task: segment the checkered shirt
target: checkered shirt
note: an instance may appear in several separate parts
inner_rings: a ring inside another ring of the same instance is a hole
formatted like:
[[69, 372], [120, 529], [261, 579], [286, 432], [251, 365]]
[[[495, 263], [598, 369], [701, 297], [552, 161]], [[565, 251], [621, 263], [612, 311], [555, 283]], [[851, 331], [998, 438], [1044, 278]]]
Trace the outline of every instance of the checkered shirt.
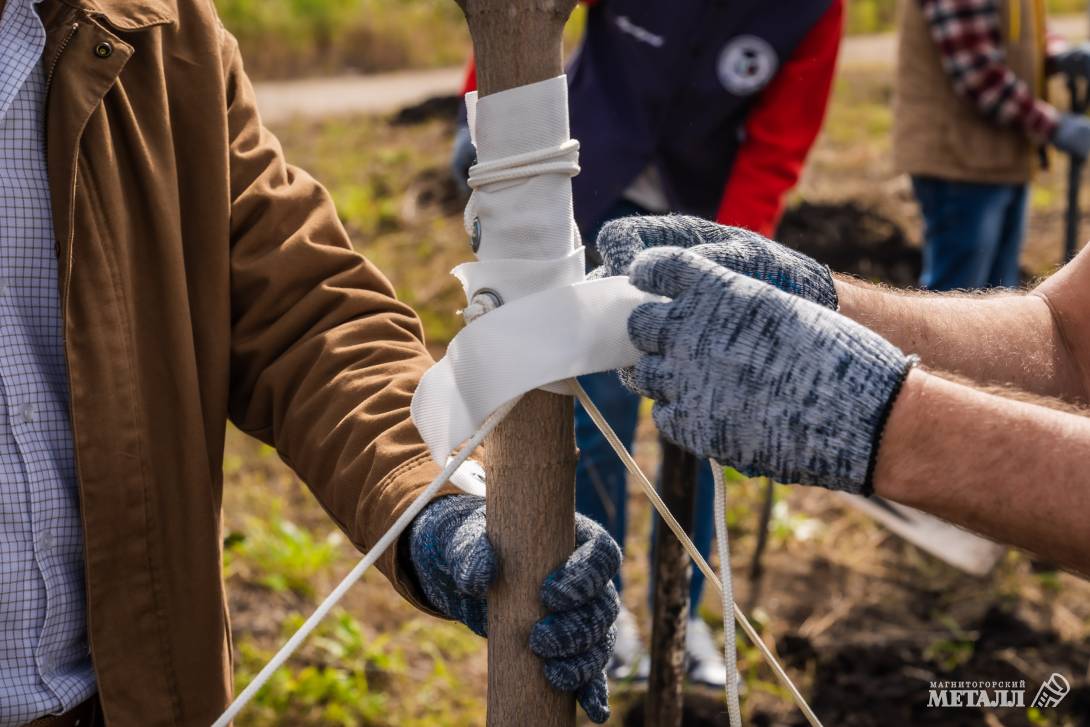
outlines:
[[982, 114], [999, 124], [1019, 128], [1037, 143], [1048, 142], [1057, 127], [1059, 114], [1054, 107], [1034, 95], [1029, 85], [1015, 75], [1005, 63], [1001, 18], [998, 0], [918, 0], [930, 30], [930, 35], [940, 50], [943, 68], [952, 81], [955, 91], [975, 104]]
[[31, 0], [7, 0], [0, 22], [0, 346], [0, 727], [21, 725], [45, 715], [67, 711], [95, 693], [95, 684], [86, 635], [82, 532], [68, 404], [67, 376], [61, 325], [58, 277], [45, 157], [44, 114], [47, 83], [42, 56], [46, 34]]

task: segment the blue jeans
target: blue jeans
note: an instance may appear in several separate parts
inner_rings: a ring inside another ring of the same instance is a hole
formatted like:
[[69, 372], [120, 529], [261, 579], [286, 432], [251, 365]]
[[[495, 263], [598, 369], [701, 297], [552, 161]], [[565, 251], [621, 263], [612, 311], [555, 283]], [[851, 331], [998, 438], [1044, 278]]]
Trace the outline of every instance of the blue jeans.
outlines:
[[924, 221], [924, 247], [921, 286], [933, 290], [974, 289], [992, 287], [1016, 287], [1020, 284], [1019, 258], [1026, 225], [1027, 187], [1023, 184], [1004, 185], [957, 182], [927, 177], [913, 176], [912, 183]]
[[[626, 536], [627, 471], [584, 409], [576, 401], [575, 410], [575, 435], [580, 454], [576, 472], [576, 511], [600, 523], [623, 548]], [[623, 387], [614, 371], [582, 376], [580, 382], [628, 450], [632, 452], [639, 415], [640, 398]], [[705, 558], [709, 556], [714, 529], [714, 483], [710, 465], [705, 461], [699, 465], [696, 487], [692, 538], [695, 546]], [[694, 614], [701, 598], [705, 579], [701, 572], [694, 568], [691, 573], [690, 594], [690, 609]], [[642, 213], [641, 209], [623, 200], [614, 207], [607, 219]], [[619, 573], [614, 581], [618, 591], [623, 590], [623, 582]]]

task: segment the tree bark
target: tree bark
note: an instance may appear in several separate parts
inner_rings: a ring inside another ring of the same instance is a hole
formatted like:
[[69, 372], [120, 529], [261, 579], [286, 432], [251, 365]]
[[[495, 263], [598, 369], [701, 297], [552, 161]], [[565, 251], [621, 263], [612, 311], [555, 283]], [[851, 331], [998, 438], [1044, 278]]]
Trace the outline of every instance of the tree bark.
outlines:
[[[485, 461], [488, 477], [486, 506], [488, 535], [499, 556], [500, 576], [488, 595], [489, 670], [487, 724], [491, 727], [575, 727], [575, 696], [551, 689], [544, 677], [542, 662], [530, 652], [528, 644], [532, 625], [544, 615], [538, 594], [542, 583], [574, 550], [574, 472], [576, 459], [572, 398], [536, 391], [528, 393], [485, 442]], [[562, 31], [576, 0], [458, 0], [466, 16], [476, 55], [478, 90], [481, 97], [555, 77], [562, 73]]]
[[527, 395], [485, 443], [488, 473], [487, 520], [489, 538], [498, 553], [501, 568], [500, 577], [489, 593], [488, 724], [492, 726], [572, 727], [575, 723], [574, 696], [552, 689], [545, 680], [541, 660], [530, 652], [528, 645], [532, 625], [544, 615], [538, 594], [545, 577], [571, 554], [574, 548], [574, 483], [575, 454], [572, 399], [534, 390]]
[[[654, 552], [654, 592], [651, 664], [646, 701], [645, 725], [660, 727], [681, 727], [684, 703], [686, 627], [689, 613], [690, 557], [677, 539], [657, 514], [655, 515], [657, 536]], [[661, 439], [663, 452], [660, 496], [687, 533], [692, 531], [697, 465], [696, 457]]]

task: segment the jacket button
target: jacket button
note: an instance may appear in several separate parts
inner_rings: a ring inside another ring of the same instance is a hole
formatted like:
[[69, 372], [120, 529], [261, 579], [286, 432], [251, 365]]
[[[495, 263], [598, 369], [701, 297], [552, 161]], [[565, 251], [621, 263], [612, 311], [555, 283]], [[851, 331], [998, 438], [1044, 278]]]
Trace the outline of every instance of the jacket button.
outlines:
[[97, 57], [105, 59], [110, 57], [113, 52], [113, 47], [111, 43], [107, 41], [102, 41], [97, 44], [94, 49], [94, 52]]

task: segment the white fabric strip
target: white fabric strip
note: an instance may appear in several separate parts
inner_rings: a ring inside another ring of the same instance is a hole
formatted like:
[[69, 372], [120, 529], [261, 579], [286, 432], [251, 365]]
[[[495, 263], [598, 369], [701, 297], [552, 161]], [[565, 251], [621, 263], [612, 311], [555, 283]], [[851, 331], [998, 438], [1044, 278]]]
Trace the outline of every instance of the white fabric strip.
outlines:
[[477, 99], [476, 93], [467, 94], [471, 134], [477, 149], [478, 163], [470, 169], [469, 184], [474, 190], [466, 209], [466, 233], [479, 235], [478, 260], [558, 260], [566, 258], [581, 245], [574, 218], [570, 178], [578, 173], [578, 144], [570, 139], [566, 75]]
[[452, 273], [461, 283], [470, 301], [478, 291], [489, 290], [499, 294], [501, 302], [510, 302], [527, 295], [547, 289], [561, 287], [584, 279], [585, 251], [582, 246], [562, 258], [544, 261], [540, 260], [508, 259], [464, 263], [453, 269]]
[[513, 398], [535, 388], [580, 375], [634, 365], [639, 355], [627, 338], [627, 319], [636, 305], [659, 299], [635, 289], [624, 277], [612, 277], [543, 291], [506, 304], [478, 318], [459, 333], [448, 347], [447, 355], [425, 374], [413, 399], [411, 415], [436, 462], [443, 463], [454, 448], [471, 435], [492, 411]]
[[[470, 170], [469, 184], [474, 190], [466, 209], [465, 220], [478, 260], [458, 266], [453, 272], [463, 286], [474, 315], [489, 310], [467, 326], [450, 344], [447, 354], [422, 380], [412, 402], [412, 417], [436, 462], [445, 463], [452, 450], [478, 429], [491, 410], [536, 387], [567, 395], [569, 387], [555, 383], [575, 376], [632, 365], [638, 356], [627, 340], [627, 318], [635, 306], [653, 298], [637, 291], [624, 278], [584, 282], [584, 255], [573, 213], [570, 177], [578, 173], [578, 143], [569, 137], [566, 77], [562, 76], [478, 99], [474, 92], [466, 96], [471, 135], [477, 147], [478, 163]], [[467, 491], [478, 495], [482, 485], [468, 477], [455, 481]], [[488, 306], [473, 302], [485, 291], [493, 297]]]

